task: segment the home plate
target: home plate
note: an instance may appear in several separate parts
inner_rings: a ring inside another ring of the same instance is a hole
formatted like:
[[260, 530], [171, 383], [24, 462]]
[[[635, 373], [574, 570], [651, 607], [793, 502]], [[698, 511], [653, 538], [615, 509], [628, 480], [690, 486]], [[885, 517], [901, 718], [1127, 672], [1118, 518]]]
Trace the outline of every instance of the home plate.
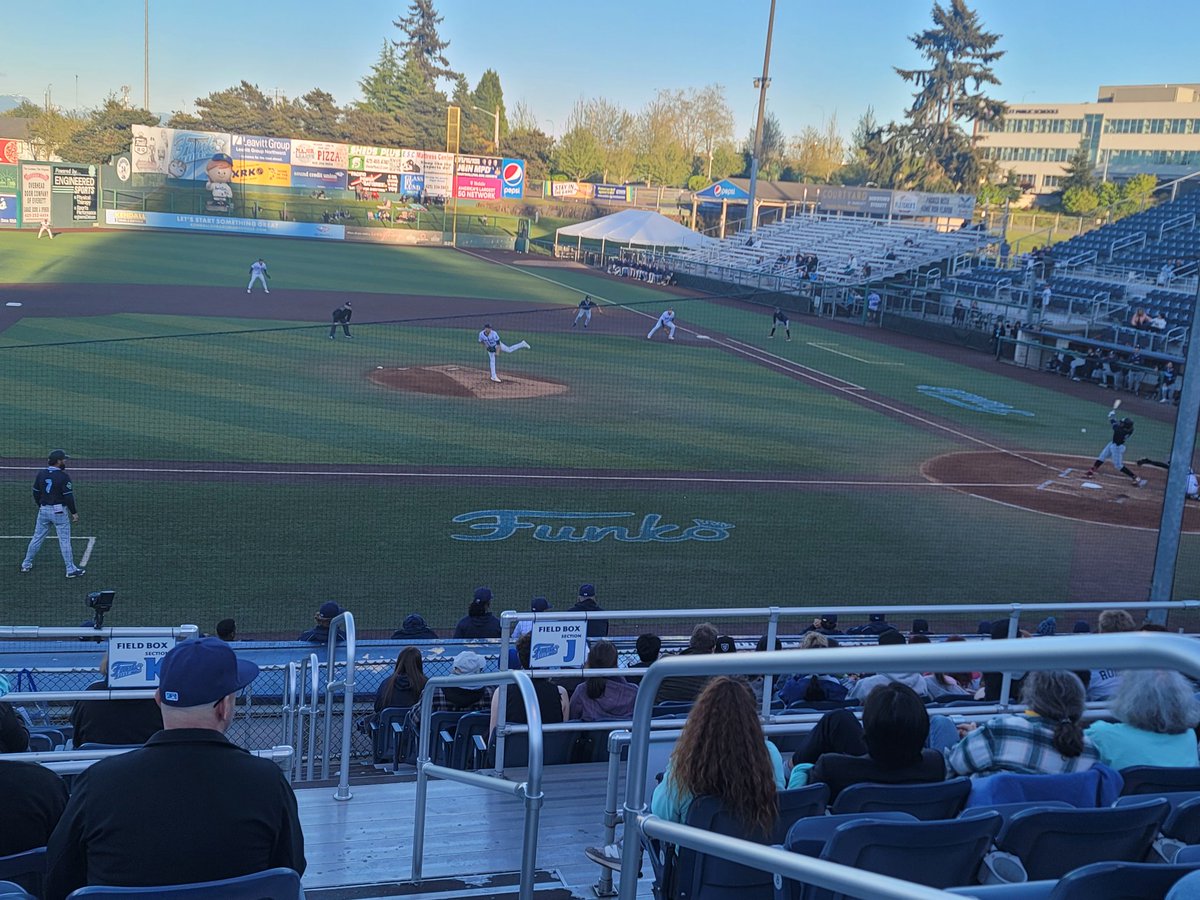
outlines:
[[1081, 482], [1081, 487], [1092, 490], [1102, 490], [1102, 486], [1098, 483], [1087, 481]]
[[9, 301], [4, 304], [8, 307], [22, 307], [22, 302]]

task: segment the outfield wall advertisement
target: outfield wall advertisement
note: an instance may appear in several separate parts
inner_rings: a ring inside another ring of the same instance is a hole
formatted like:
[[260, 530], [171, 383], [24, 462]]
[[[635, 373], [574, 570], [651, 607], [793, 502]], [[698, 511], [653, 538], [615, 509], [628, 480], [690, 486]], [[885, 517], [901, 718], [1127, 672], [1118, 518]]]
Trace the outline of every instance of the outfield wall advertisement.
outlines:
[[105, 221], [107, 225], [130, 227], [143, 227], [197, 232], [219, 232], [342, 240], [345, 236], [345, 229], [342, 225], [200, 215], [107, 209], [105, 213]]
[[50, 218], [51, 212], [51, 166], [47, 164], [34, 164], [22, 163], [20, 168], [22, 223], [39, 223]]
[[[306, 189], [342, 189], [446, 198], [456, 194], [460, 199], [520, 199], [524, 193], [525, 161], [499, 157], [457, 156], [458, 178], [454, 179], [455, 155], [442, 152], [262, 136], [226, 134], [134, 125], [131, 152], [133, 173], [220, 185], [236, 184]], [[220, 187], [212, 193], [224, 194]]]
[[98, 202], [99, 188], [96, 166], [83, 165], [55, 164], [51, 168], [51, 194], [70, 195], [70, 217], [73, 222], [96, 222], [98, 217]]
[[9, 226], [14, 226], [18, 224], [19, 210], [18, 195], [19, 169], [17, 165], [0, 163], [0, 225]]

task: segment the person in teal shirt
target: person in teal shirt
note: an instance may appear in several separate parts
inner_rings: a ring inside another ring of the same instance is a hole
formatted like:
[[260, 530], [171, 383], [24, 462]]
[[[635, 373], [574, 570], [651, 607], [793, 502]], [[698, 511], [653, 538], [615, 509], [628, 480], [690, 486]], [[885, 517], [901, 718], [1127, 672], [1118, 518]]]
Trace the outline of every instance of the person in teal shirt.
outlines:
[[712, 680], [698, 698], [685, 723], [661, 782], [653, 792], [651, 809], [655, 816], [684, 824], [693, 798], [706, 795], [717, 797], [727, 812], [745, 828], [748, 835], [766, 836], [772, 832], [778, 813], [777, 792], [785, 787], [783, 762], [778, 750], [765, 739], [752, 691], [742, 678], [720, 677]]
[[1099, 752], [1103, 763], [1117, 770], [1131, 766], [1192, 767], [1199, 765], [1195, 727], [1200, 720], [1200, 707], [1187, 680], [1177, 672], [1164, 670], [1133, 670], [1124, 672], [1111, 708], [1117, 723], [1100, 721], [1093, 723], [1085, 733]]

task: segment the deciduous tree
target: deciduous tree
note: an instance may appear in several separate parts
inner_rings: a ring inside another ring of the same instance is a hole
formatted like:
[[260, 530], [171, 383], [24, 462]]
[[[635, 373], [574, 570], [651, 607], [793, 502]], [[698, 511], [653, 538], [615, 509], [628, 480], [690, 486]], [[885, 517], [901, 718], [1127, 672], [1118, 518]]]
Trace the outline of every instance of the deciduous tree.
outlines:
[[83, 124], [60, 149], [61, 156], [72, 161], [98, 165], [107, 163], [112, 156], [129, 149], [132, 139], [132, 125], [158, 125], [159, 117], [141, 109], [128, 108], [111, 93], [98, 108], [91, 112]]
[[835, 114], [819, 129], [813, 126], [806, 126], [794, 143], [792, 158], [794, 166], [804, 180], [822, 183], [829, 183], [835, 173], [839, 171], [845, 162], [845, 144], [837, 128], [837, 120]]

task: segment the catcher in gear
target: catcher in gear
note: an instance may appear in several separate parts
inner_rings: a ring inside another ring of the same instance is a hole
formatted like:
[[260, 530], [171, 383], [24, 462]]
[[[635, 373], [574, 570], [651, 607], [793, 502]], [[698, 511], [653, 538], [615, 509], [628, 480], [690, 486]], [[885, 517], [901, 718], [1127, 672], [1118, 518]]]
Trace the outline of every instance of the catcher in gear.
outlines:
[[1113, 467], [1123, 474], [1130, 478], [1134, 486], [1141, 487], [1147, 483], [1144, 479], [1139, 479], [1137, 475], [1124, 465], [1125, 442], [1134, 430], [1134, 421], [1127, 417], [1117, 420], [1115, 410], [1110, 410], [1107, 415], [1112, 431], [1112, 439], [1101, 452], [1084, 476], [1091, 479], [1106, 460], [1111, 460]]

